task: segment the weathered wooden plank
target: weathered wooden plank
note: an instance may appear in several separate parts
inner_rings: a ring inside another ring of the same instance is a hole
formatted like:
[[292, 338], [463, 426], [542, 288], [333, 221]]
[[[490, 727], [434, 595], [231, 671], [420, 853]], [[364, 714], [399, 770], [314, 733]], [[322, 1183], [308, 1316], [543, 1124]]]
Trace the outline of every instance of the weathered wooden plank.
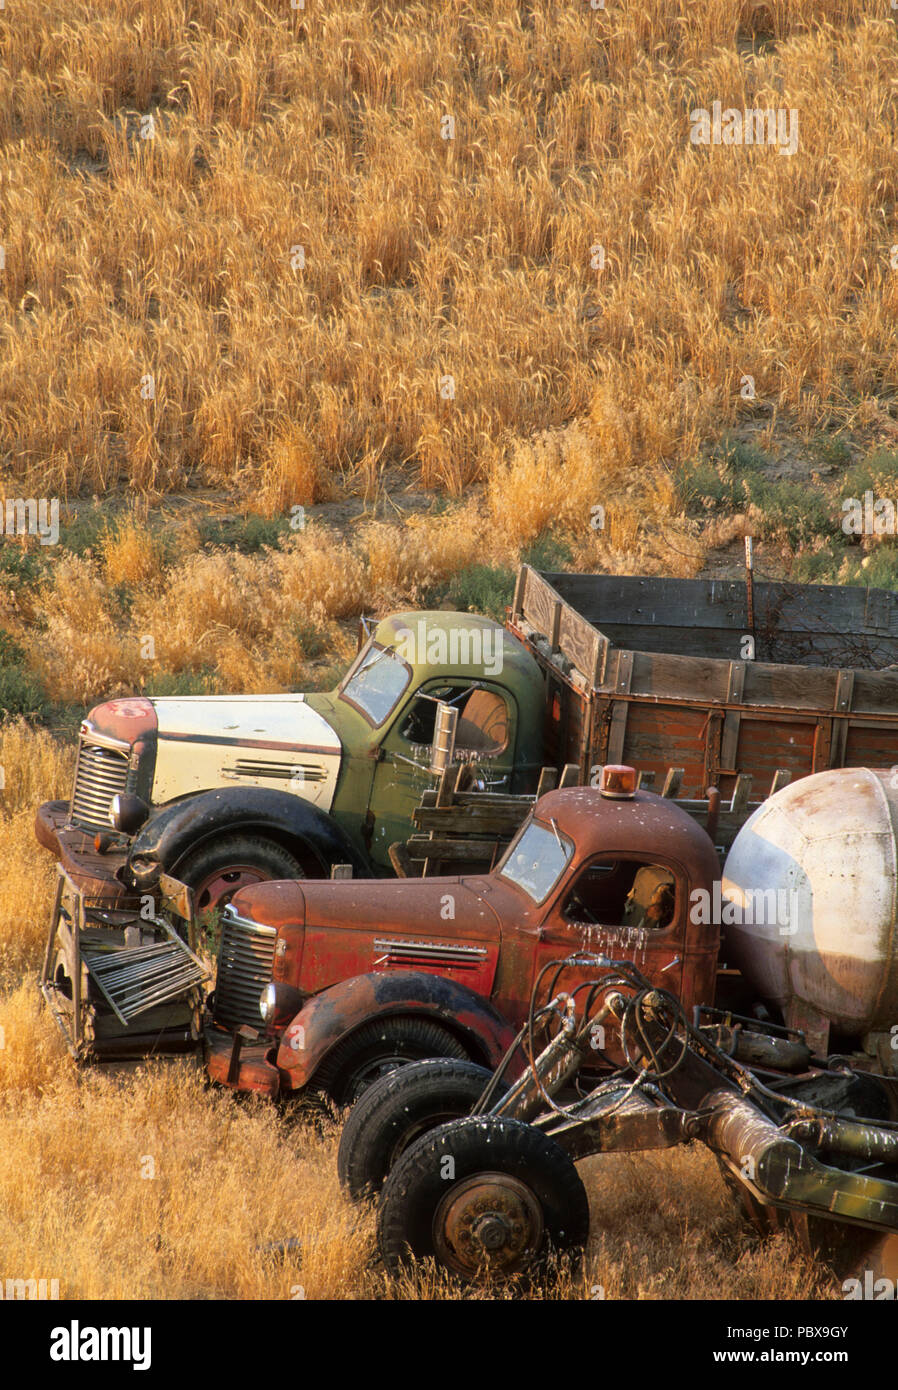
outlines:
[[[546, 573], [546, 582], [581, 614], [604, 631], [603, 623], [619, 622], [624, 613], [631, 628], [651, 627], [740, 629], [747, 632], [747, 602], [745, 581], [698, 580], [646, 577]], [[781, 633], [816, 633], [820, 635], [875, 636], [898, 640], [898, 593], [836, 585], [808, 585], [777, 582], [754, 583], [756, 627], [762, 638], [766, 629]]]
[[722, 731], [724, 719], [724, 710], [712, 707], [707, 716], [705, 730], [706, 735], [705, 740], [704, 775], [706, 788], [711, 785], [718, 785], [721, 765], [721, 751]]
[[898, 765], [898, 739], [893, 728], [884, 729], [880, 724], [853, 720], [846, 723], [845, 765], [854, 766], [885, 767], [890, 768]]
[[608, 641], [602, 633], [567, 604], [562, 604], [559, 623], [558, 642], [560, 650], [587, 679], [593, 685], [601, 679], [609, 645]]
[[658, 780], [662, 780], [671, 765], [684, 768], [683, 793], [703, 795], [707, 786], [705, 763], [706, 707], [667, 707], [631, 701], [623, 760], [639, 768], [654, 771]]
[[[493, 791], [472, 791], [457, 792], [453, 799], [453, 806], [490, 806], [497, 810], [515, 807], [524, 804], [532, 804], [534, 798], [532, 794], [518, 793], [501, 793]], [[432, 789], [422, 791], [419, 805], [423, 807], [436, 807], [436, 791]]]
[[661, 794], [664, 798], [675, 798], [679, 792], [683, 779], [685, 770], [681, 767], [670, 767], [666, 775]]
[[[737, 772], [736, 761], [741, 715], [738, 710], [728, 709], [724, 719], [720, 749], [720, 770], [726, 772]], [[732, 661], [730, 665], [728, 677], [727, 705], [740, 704], [744, 689], [746, 668], [744, 662]]]
[[812, 770], [813, 747], [817, 729], [816, 722], [806, 719], [792, 719], [782, 716], [765, 716], [754, 712], [742, 716], [735, 767], [753, 772], [760, 785], [767, 785], [779, 768], [787, 768], [794, 777], [808, 775]]
[[480, 861], [490, 861], [506, 841], [498, 839], [466, 839], [450, 837], [431, 838], [411, 836], [405, 845], [411, 860], [434, 862], [467, 860]]
[[548, 583], [533, 570], [529, 570], [524, 587], [522, 607], [522, 617], [548, 639], [552, 629], [552, 620], [558, 596]]
[[764, 662], [755, 662], [747, 664], [742, 704], [749, 706], [765, 705], [798, 710], [826, 711], [833, 708], [839, 676], [836, 671], [823, 667], [810, 668], [801, 666], [777, 665]]
[[829, 762], [830, 767], [843, 767], [845, 764], [849, 727], [848, 721], [843, 719], [835, 719], [831, 721], [832, 735]]
[[745, 815], [753, 778], [749, 775], [740, 774], [737, 778], [728, 810], [733, 817], [741, 817]]
[[512, 620], [521, 614], [525, 587], [527, 581], [527, 577], [530, 571], [530, 567], [522, 564], [519, 568], [516, 580], [514, 594], [511, 607]]
[[441, 774], [440, 781], [437, 791], [436, 806], [442, 806], [451, 805], [454, 795], [456, 778], [458, 774], [458, 765], [453, 763], [448, 765]]
[[854, 670], [840, 670], [837, 675], [837, 685], [834, 706], [835, 710], [839, 712], [851, 711], [855, 674]]
[[478, 833], [499, 835], [512, 832], [533, 803], [529, 802], [524, 806], [502, 811], [498, 811], [488, 806], [453, 806], [430, 808], [417, 808], [412, 815], [414, 825], [423, 832], [433, 831], [443, 833], [468, 831]]
[[553, 604], [552, 609], [552, 614], [551, 627], [549, 635], [549, 644], [552, 651], [555, 652], [559, 649], [559, 639], [561, 624], [563, 605], [561, 599], [556, 599]]
[[555, 768], [544, 767], [541, 771], [537, 788], [537, 799], [549, 791], [554, 790], [557, 784], [558, 774]]
[[[615, 700], [612, 706], [612, 714], [608, 745], [608, 762], [613, 764], [623, 762], [628, 709], [626, 700]], [[614, 687], [616, 692], [625, 694], [629, 691], [633, 673], [634, 653], [625, 651], [618, 651], [615, 655]]]
[[892, 717], [898, 723], [898, 670], [887, 669], [882, 671], [855, 670], [855, 678], [852, 696], [852, 710], [855, 715], [872, 714], [881, 714]]
[[730, 661], [717, 660], [707, 656], [685, 656], [661, 652], [657, 653], [638, 651], [633, 654], [633, 674], [630, 688], [633, 696], [646, 695], [655, 698], [678, 698], [723, 703], [727, 697]]

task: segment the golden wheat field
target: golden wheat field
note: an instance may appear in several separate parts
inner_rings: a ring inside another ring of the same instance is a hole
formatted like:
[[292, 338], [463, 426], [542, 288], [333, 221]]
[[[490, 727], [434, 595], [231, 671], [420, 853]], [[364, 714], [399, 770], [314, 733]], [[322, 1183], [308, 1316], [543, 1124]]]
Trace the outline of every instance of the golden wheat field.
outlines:
[[[287, 1117], [207, 1091], [189, 1062], [76, 1072], [34, 985], [49, 913], [54, 868], [31, 835], [34, 806], [68, 792], [78, 711], [116, 693], [273, 692], [325, 684], [352, 654], [358, 615], [429, 603], [501, 612], [517, 565], [681, 575], [730, 574], [748, 530], [768, 575], [898, 586], [894, 538], [849, 545], [839, 530], [840, 498], [870, 485], [898, 497], [898, 117], [898, 40], [890, 0], [660, 0], [571, 6], [503, 0], [303, 0], [6, 0], [0, 29], [0, 497], [59, 499], [59, 543], [0, 535], [0, 1255], [23, 1277], [62, 1279], [62, 1298], [469, 1298], [503, 1293], [467, 1290], [426, 1270], [390, 1285], [374, 1260], [373, 1220], [339, 1195], [334, 1123]], [[741, 1221], [708, 1154], [694, 1150], [589, 1160], [592, 1244], [579, 1271], [560, 1270], [535, 1292], [539, 1298], [837, 1298], [835, 1282], [781, 1236], [761, 1243]], [[797, 151], [691, 144], [689, 112], [713, 104], [797, 110]]]

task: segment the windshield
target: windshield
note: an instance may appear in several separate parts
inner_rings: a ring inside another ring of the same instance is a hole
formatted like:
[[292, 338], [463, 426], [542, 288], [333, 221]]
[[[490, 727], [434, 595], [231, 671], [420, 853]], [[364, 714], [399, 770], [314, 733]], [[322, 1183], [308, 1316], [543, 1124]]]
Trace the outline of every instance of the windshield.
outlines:
[[549, 826], [532, 819], [523, 829], [516, 841], [512, 843], [499, 869], [500, 875], [518, 886], [536, 903], [542, 902], [554, 888], [573, 854], [574, 843]]
[[372, 644], [347, 677], [341, 689], [341, 695], [360, 710], [374, 726], [380, 726], [389, 716], [411, 680], [411, 668], [398, 657], [395, 651]]

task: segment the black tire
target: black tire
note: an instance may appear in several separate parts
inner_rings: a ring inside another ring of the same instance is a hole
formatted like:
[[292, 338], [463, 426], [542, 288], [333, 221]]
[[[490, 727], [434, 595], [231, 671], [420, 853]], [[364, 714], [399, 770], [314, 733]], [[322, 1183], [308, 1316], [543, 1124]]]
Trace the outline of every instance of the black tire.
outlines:
[[429, 1058], [469, 1059], [469, 1054], [464, 1045], [445, 1027], [428, 1019], [400, 1016], [371, 1020], [335, 1046], [322, 1062], [311, 1081], [312, 1089], [327, 1094], [338, 1107], [351, 1106], [372, 1083], [403, 1064]]
[[[378, 1245], [387, 1270], [396, 1274], [412, 1260], [431, 1258], [468, 1281], [486, 1271], [506, 1276], [538, 1268], [552, 1251], [559, 1253], [583, 1248], [589, 1235], [589, 1210], [585, 1188], [569, 1155], [552, 1139], [526, 1123], [501, 1117], [479, 1116], [453, 1122], [420, 1139], [400, 1158], [384, 1185], [378, 1212]], [[452, 1177], [444, 1177], [447, 1159], [453, 1160]]]
[[[239, 868], [244, 866], [255, 871], [257, 881], [301, 878], [305, 877], [301, 865], [294, 855], [277, 843], [261, 836], [245, 834], [231, 834], [214, 840], [189, 854], [178, 867], [177, 877], [197, 892], [196, 910], [198, 914], [223, 907], [229, 899], [226, 889], [229, 876], [233, 881], [232, 893], [242, 886], [237, 877]], [[226, 893], [213, 901], [201, 901], [203, 885], [218, 876]]]
[[353, 1107], [343, 1128], [338, 1154], [338, 1174], [341, 1185], [354, 1202], [377, 1195], [402, 1152], [423, 1135], [452, 1120], [468, 1116], [492, 1075], [488, 1069], [471, 1062], [435, 1058], [413, 1063], [383, 1077], [369, 1086]]

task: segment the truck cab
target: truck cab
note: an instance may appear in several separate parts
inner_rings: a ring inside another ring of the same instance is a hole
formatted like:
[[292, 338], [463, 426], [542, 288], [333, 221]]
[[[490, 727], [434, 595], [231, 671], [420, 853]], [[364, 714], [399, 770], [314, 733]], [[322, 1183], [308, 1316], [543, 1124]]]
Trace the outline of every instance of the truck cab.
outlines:
[[533, 790], [541, 762], [545, 685], [537, 663], [502, 626], [477, 615], [442, 613], [398, 614], [381, 622], [333, 693], [307, 696], [309, 704], [338, 733], [343, 751], [341, 770], [332, 808], [358, 847], [368, 853], [378, 872], [388, 870], [390, 845], [408, 837], [413, 812], [425, 791], [436, 785], [430, 763], [438, 701], [458, 709], [454, 760], [475, 765], [481, 786], [497, 791], [522, 792]]
[[329, 693], [175, 698], [134, 697], [109, 701], [93, 709], [82, 723], [72, 801], [44, 803], [37, 812], [36, 835], [76, 883], [114, 903], [129, 892], [153, 891], [161, 872], [175, 874], [194, 890], [199, 913], [222, 908], [240, 887], [274, 878], [327, 877], [335, 863], [347, 863], [364, 878], [390, 873], [389, 846], [409, 835], [412, 811], [436, 779], [430, 768], [435, 713], [440, 699], [458, 709], [455, 758], [475, 765], [481, 786], [525, 792], [535, 785], [541, 754], [545, 698], [544, 679], [534, 658], [499, 624], [478, 616], [443, 611], [393, 614], [367, 635], [344, 679]]
[[[540, 798], [496, 868], [488, 874], [409, 879], [373, 884], [354, 881], [265, 884], [239, 891], [227, 911], [206, 1043], [209, 1075], [234, 1087], [285, 1096], [312, 1085], [347, 1103], [379, 1064], [371, 1046], [372, 1025], [381, 1042], [380, 1065], [387, 1068], [413, 1056], [463, 1056], [494, 1067], [527, 1016], [532, 987], [543, 979], [547, 998], [591, 979], [597, 954], [633, 960], [653, 983], [680, 996], [686, 1009], [713, 998], [719, 928], [691, 909], [697, 894], [711, 894], [720, 870], [717, 855], [703, 827], [668, 800], [637, 788], [633, 769], [608, 768], [602, 786], [559, 789]], [[396, 1039], [406, 1037], [409, 1018], [437, 1029], [436, 1051], [397, 1051]], [[248, 1043], [244, 1028], [263, 1035]]]

